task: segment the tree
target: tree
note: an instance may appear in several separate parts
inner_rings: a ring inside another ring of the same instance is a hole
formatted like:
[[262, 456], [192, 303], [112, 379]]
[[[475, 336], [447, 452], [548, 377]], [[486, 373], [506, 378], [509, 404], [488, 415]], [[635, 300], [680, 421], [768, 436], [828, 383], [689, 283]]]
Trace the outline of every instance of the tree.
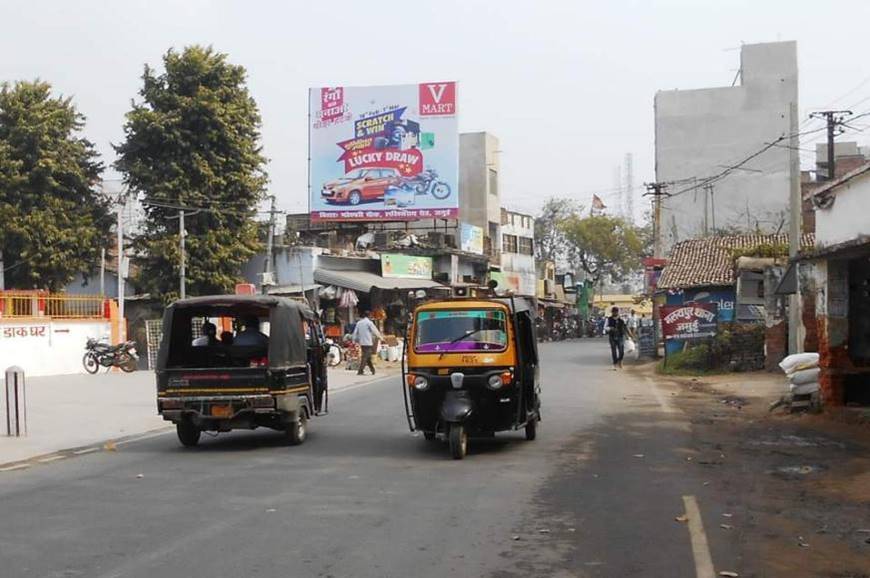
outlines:
[[185, 213], [188, 288], [192, 294], [228, 292], [239, 279], [240, 268], [260, 247], [254, 218], [258, 202], [263, 200], [267, 178], [260, 142], [261, 119], [255, 102], [247, 90], [245, 68], [227, 63], [227, 56], [208, 47], [191, 46], [178, 53], [171, 49], [163, 57], [164, 71], [161, 75], [145, 65], [141, 98], [126, 115], [125, 142], [115, 147], [119, 157], [115, 165], [123, 174], [127, 187], [141, 195], [145, 209], [143, 232], [133, 241], [140, 269], [138, 285], [144, 290], [168, 300], [177, 296], [180, 254], [178, 213], [184, 207], [195, 209]]
[[573, 267], [574, 263], [571, 253], [572, 246], [567, 240], [559, 224], [566, 220], [581, 213], [583, 209], [575, 200], [551, 197], [544, 204], [539, 215], [535, 220], [535, 256], [537, 261], [553, 261]]
[[96, 189], [103, 167], [99, 161], [93, 143], [78, 135], [86, 119], [77, 111], [70, 98], [52, 97], [50, 83], [37, 80], [0, 84], [0, 248], [5, 266], [5, 285], [9, 287], [60, 290], [79, 273], [86, 274], [95, 269], [111, 223], [107, 201]]
[[561, 222], [560, 228], [566, 239], [576, 253], [579, 266], [587, 273], [589, 279], [596, 285], [602, 279], [609, 278], [615, 281], [620, 281], [633, 271], [639, 268], [643, 247], [643, 242], [636, 228], [622, 219], [605, 215], [584, 217], [574, 215]]

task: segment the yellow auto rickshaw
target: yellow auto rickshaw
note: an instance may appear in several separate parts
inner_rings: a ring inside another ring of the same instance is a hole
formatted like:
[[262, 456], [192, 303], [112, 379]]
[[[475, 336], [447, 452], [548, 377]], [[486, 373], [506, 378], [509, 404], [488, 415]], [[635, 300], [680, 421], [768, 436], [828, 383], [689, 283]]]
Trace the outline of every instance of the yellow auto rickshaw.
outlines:
[[432, 300], [415, 308], [408, 330], [403, 357], [403, 392], [410, 431], [422, 430], [426, 440], [447, 439], [453, 459], [461, 459], [466, 455], [469, 436], [491, 436], [496, 432], [524, 429], [526, 440], [534, 440], [541, 416], [539, 362], [535, 333], [535, 310], [533, 302], [521, 297], [478, 297], [474, 296]]

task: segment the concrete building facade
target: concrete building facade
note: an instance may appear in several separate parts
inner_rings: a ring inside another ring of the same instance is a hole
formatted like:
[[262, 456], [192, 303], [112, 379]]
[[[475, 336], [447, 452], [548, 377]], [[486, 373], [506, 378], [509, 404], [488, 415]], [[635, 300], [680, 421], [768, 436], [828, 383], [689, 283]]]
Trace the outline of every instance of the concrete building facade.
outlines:
[[484, 232], [484, 244], [488, 254], [495, 257], [500, 249], [501, 204], [499, 186], [499, 140], [494, 135], [484, 132], [460, 133], [460, 221], [482, 228]]
[[666, 250], [681, 240], [702, 236], [715, 228], [768, 233], [787, 228], [789, 195], [789, 150], [784, 146], [773, 146], [744, 165], [712, 183], [712, 190], [701, 186], [705, 179], [719, 174], [767, 146], [781, 136], [790, 134], [790, 106], [798, 103], [798, 67], [795, 41], [743, 45], [740, 60], [740, 83], [733, 86], [687, 90], [669, 90], [657, 92], [655, 99], [655, 137], [656, 181], [672, 183], [667, 191], [673, 195], [664, 201], [662, 215], [662, 232]]
[[537, 292], [537, 274], [534, 253], [534, 219], [531, 215], [500, 209], [501, 248], [500, 261], [502, 278], [507, 288], [518, 295], [535, 296]]

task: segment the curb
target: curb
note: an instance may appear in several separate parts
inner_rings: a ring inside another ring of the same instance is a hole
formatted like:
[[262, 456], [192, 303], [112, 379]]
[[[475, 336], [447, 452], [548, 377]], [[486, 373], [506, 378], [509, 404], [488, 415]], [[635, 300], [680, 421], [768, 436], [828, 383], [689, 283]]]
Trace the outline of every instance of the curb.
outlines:
[[[85, 445], [58, 450], [0, 464], [0, 473], [25, 470], [33, 466], [43, 465], [66, 459], [103, 451], [114, 451], [114, 446], [123, 445], [169, 433], [175, 431], [173, 426], [169, 425], [117, 438], [111, 438]], [[351, 391], [370, 384], [399, 376], [399, 374], [376, 374], [368, 379], [354, 382], [339, 389], [331, 390], [332, 395], [340, 394], [345, 391]]]
[[64, 459], [104, 451], [114, 451], [106, 446], [110, 444], [113, 446], [122, 445], [168, 433], [175, 430], [170, 425], [135, 434], [114, 438], [109, 438], [99, 442], [55, 451], [5, 463], [0, 463], [0, 473], [10, 471], [18, 471], [32, 466], [50, 463]]

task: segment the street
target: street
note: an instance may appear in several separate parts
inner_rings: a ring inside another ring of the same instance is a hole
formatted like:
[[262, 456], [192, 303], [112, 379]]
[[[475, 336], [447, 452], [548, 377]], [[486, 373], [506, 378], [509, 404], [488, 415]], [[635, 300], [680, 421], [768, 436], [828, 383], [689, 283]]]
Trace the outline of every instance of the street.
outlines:
[[[688, 531], [671, 520], [683, 512], [682, 496], [701, 492], [701, 483], [668, 472], [679, 433], [649, 385], [610, 371], [604, 342], [576, 342], [544, 345], [544, 418], [538, 441], [526, 442], [520, 432], [474, 443], [465, 462], [451, 461], [442, 443], [429, 444], [406, 431], [398, 379], [393, 377], [333, 396], [331, 415], [312, 421], [308, 442], [292, 449], [273, 431], [238, 432], [209, 439], [193, 451], [181, 449], [173, 432], [132, 444], [115, 451], [90, 455], [3, 476], [0, 516], [5, 520], [0, 533], [6, 576], [241, 576], [416, 576], [556, 575], [559, 568], [596, 575], [622, 576], [643, 570], [650, 576], [691, 576], [694, 568]], [[626, 424], [625, 435], [587, 438], [588, 431], [618, 419]], [[600, 459], [603, 468], [594, 473], [582, 472], [587, 462]], [[649, 435], [634, 435], [641, 424]], [[719, 556], [730, 555], [724, 544]]]
[[737, 533], [721, 530], [722, 513], [733, 512], [728, 524], [743, 525], [734, 492], [717, 492], [708, 472], [687, 461], [692, 434], [689, 422], [672, 402], [674, 392], [633, 371], [611, 372], [606, 342], [587, 340], [542, 345], [544, 388], [543, 420], [536, 442], [525, 441], [521, 432], [473, 441], [465, 461], [452, 461], [443, 443], [428, 443], [406, 431], [398, 377], [393, 376], [334, 393], [329, 416], [312, 420], [306, 444], [289, 448], [273, 431], [235, 432], [205, 439], [196, 449], [181, 449], [173, 432], [157, 434], [116, 448], [0, 474], [0, 550], [4, 578], [64, 576], [111, 577], [242, 576], [344, 577], [455, 576], [603, 576], [710, 577], [746, 564]]

